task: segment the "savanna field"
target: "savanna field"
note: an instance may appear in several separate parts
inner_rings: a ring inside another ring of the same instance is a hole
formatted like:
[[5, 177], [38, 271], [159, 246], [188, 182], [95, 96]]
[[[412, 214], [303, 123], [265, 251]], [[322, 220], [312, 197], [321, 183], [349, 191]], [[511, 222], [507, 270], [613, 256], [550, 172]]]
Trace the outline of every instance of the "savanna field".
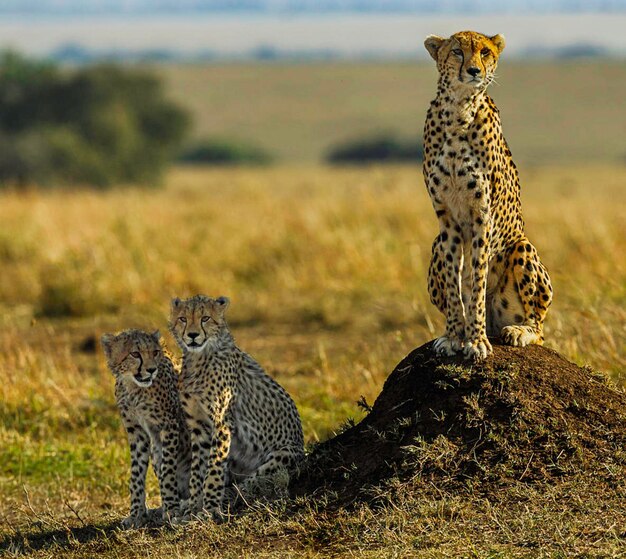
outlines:
[[[100, 334], [129, 327], [160, 328], [171, 350], [177, 350], [166, 325], [170, 297], [204, 293], [231, 297], [230, 326], [240, 346], [252, 355], [292, 394], [302, 417], [307, 445], [315, 445], [365, 415], [357, 400], [373, 403], [390, 371], [408, 352], [441, 333], [444, 319], [427, 298], [426, 275], [436, 223], [418, 166], [328, 167], [314, 162], [324, 151], [320, 136], [331, 142], [375, 129], [393, 129], [401, 120], [403, 133], [418, 135], [435, 80], [432, 68], [398, 64], [385, 67], [359, 66], [267, 67], [163, 68], [171, 93], [196, 107], [196, 132], [253, 137], [284, 158], [275, 167], [226, 169], [173, 167], [160, 187], [119, 187], [104, 191], [64, 190], [0, 191], [0, 339], [0, 555], [42, 557], [212, 556], [217, 557], [573, 557], [616, 557], [625, 554], [623, 490], [601, 495], [573, 482], [565, 487], [514, 486], [496, 500], [440, 492], [375, 507], [363, 504], [347, 510], [321, 511], [314, 500], [301, 499], [295, 511], [282, 504], [261, 507], [224, 525], [191, 525], [177, 530], [121, 532], [112, 529], [127, 512], [128, 447], [114, 402], [113, 382], [99, 347]], [[613, 102], [626, 78], [623, 63], [569, 64], [552, 79], [547, 64], [503, 66], [494, 95], [520, 169], [526, 230], [550, 272], [556, 295], [546, 323], [546, 344], [574, 362], [606, 374], [620, 387], [626, 382], [626, 219], [626, 174], [619, 132], [624, 116]], [[242, 90], [249, 90], [258, 83], [257, 111], [248, 120]], [[592, 89], [604, 80], [610, 103], [594, 104]], [[571, 121], [589, 119], [596, 108], [600, 115], [583, 134]], [[158, 492], [153, 474], [148, 474], [153, 506]], [[576, 80], [582, 69], [592, 74], [587, 86]], [[546, 115], [560, 114], [567, 126], [546, 120]], [[388, 109], [373, 108], [366, 98], [377, 99]], [[224, 107], [212, 116], [211, 104]]]

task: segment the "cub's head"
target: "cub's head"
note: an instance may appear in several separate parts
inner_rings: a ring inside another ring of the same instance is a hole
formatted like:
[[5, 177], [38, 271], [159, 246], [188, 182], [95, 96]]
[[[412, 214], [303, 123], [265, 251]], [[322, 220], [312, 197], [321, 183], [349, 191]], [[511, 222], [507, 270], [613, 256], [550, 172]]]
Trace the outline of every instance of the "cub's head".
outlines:
[[162, 348], [160, 342], [160, 334], [157, 330], [151, 334], [140, 330], [130, 329], [116, 335], [112, 334], [103, 334], [101, 341], [108, 365], [115, 376], [130, 379], [136, 384], [143, 388], [149, 387], [158, 373], [162, 355]]
[[197, 295], [188, 299], [183, 300], [176, 298], [172, 300], [169, 327], [181, 348], [192, 352], [201, 351], [207, 343], [216, 339], [222, 329], [226, 326], [225, 317], [225, 312], [229, 305], [229, 298], [222, 296], [214, 299], [203, 295]]
[[489, 37], [482, 34], [470, 31], [465, 31], [454, 34], [447, 39], [433, 35], [428, 36], [424, 43], [425, 47], [436, 62], [439, 73], [446, 86], [451, 88], [472, 91], [485, 89], [494, 78], [499, 56], [505, 45], [504, 37], [500, 34]]

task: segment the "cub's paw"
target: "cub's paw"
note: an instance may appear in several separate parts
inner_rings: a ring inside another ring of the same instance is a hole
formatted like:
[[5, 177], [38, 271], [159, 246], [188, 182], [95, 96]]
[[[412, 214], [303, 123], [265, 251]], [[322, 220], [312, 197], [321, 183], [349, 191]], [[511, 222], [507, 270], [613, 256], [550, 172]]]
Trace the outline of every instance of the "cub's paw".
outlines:
[[492, 351], [492, 347], [486, 336], [483, 336], [467, 342], [464, 347], [463, 352], [466, 359], [477, 361], [484, 360]]
[[462, 345], [461, 341], [457, 338], [452, 336], [443, 336], [436, 339], [434, 343], [434, 351], [439, 355], [449, 356], [453, 356], [462, 349]]
[[151, 520], [147, 512], [142, 513], [134, 516], [131, 515], [122, 520], [121, 525], [122, 529], [126, 530], [131, 529], [135, 529], [142, 528], [148, 525]]
[[203, 509], [190, 515], [190, 521], [198, 521], [202, 522], [213, 521], [218, 523], [223, 522], [225, 518], [223, 513], [218, 509]]
[[173, 526], [178, 525], [178, 521], [182, 516], [180, 510], [176, 508], [170, 508], [163, 511], [161, 517], [153, 519], [156, 526]]
[[152, 509], [147, 509], [147, 516], [149, 521], [153, 523], [159, 524], [163, 520], [164, 516], [164, 511], [163, 507], [160, 507]]
[[510, 325], [502, 328], [501, 335], [502, 339], [505, 344], [517, 347], [523, 347], [532, 344], [540, 343], [540, 337], [530, 326], [520, 325]]

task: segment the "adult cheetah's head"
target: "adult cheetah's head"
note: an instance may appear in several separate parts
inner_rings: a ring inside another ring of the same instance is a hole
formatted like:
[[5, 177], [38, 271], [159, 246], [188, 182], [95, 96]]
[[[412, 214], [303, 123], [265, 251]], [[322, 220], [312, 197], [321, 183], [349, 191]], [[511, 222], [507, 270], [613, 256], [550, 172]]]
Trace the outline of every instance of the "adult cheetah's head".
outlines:
[[109, 367], [115, 376], [121, 376], [131, 380], [137, 385], [143, 388], [150, 387], [158, 373], [162, 351], [159, 332], [149, 333], [140, 330], [130, 329], [116, 335], [112, 334], [105, 334], [100, 338]]
[[454, 34], [447, 39], [434, 35], [428, 36], [423, 44], [436, 62], [440, 77], [446, 87], [463, 92], [468, 91], [484, 90], [494, 79], [499, 56], [503, 50], [505, 45], [504, 37], [500, 35], [488, 36], [472, 31], [465, 31]]
[[202, 295], [197, 295], [185, 300], [177, 298], [172, 300], [169, 326], [172, 333], [182, 349], [194, 352], [201, 351], [207, 343], [215, 339], [226, 324], [224, 314], [229, 305], [229, 298], [221, 296], [216, 299]]

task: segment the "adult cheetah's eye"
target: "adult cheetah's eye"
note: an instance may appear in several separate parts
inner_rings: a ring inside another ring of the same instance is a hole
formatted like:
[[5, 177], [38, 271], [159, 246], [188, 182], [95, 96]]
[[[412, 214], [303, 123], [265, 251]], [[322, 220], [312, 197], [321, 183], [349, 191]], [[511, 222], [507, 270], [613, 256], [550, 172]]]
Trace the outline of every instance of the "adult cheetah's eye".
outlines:
[[486, 48], [484, 48], [481, 52], [481, 56], [485, 57], [492, 53], [491, 52], [490, 49]]
[[212, 317], [207, 316], [203, 316], [201, 320], [202, 323], [204, 323], [208, 321]]
[[454, 54], [457, 56], [462, 56], [463, 52], [461, 49], [453, 49], [452, 52]]
[[179, 317], [179, 319], [178, 320], [183, 323], [186, 323], [187, 321], [188, 320], [184, 317]]
[[140, 353], [138, 352], [131, 352], [130, 355], [135, 358], [140, 358]]

